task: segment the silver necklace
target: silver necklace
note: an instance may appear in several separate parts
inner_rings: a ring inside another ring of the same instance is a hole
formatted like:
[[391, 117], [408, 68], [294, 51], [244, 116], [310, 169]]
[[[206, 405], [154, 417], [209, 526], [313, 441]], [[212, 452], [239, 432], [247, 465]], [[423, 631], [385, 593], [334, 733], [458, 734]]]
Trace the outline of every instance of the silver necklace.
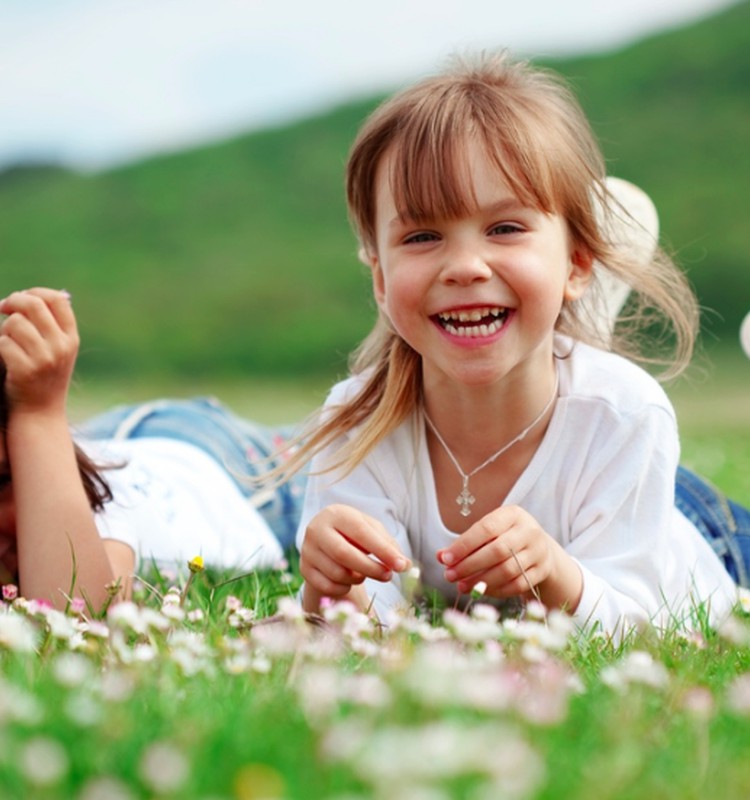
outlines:
[[462, 480], [462, 490], [456, 498], [456, 503], [461, 506], [460, 514], [465, 517], [471, 515], [471, 506], [475, 503], [476, 499], [469, 490], [469, 479], [489, 465], [514, 445], [524, 439], [527, 435], [540, 421], [548, 411], [557, 397], [558, 387], [558, 378], [556, 374], [555, 385], [550, 399], [536, 418], [514, 438], [508, 442], [478, 466], [468, 473], [464, 472], [454, 455], [432, 421], [427, 413], [423, 410], [424, 418], [461, 476]]

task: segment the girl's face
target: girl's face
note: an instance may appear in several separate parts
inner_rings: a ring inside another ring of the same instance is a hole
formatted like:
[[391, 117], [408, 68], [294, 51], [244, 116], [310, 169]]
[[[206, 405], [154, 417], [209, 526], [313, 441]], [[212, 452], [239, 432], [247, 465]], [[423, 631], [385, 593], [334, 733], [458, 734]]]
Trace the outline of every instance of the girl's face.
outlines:
[[480, 145], [469, 145], [466, 177], [476, 199], [475, 209], [456, 219], [432, 219], [416, 221], [404, 218], [396, 207], [389, 183], [390, 159], [387, 155], [379, 167], [376, 185], [376, 252], [367, 254], [373, 273], [375, 297], [397, 332], [422, 356], [425, 385], [438, 387], [445, 381], [487, 386], [511, 374], [535, 374], [534, 370], [544, 370], [548, 378], [552, 362], [553, 330], [564, 301], [578, 298], [584, 291], [591, 275], [591, 257], [573, 251], [565, 219], [520, 203], [488, 159]]

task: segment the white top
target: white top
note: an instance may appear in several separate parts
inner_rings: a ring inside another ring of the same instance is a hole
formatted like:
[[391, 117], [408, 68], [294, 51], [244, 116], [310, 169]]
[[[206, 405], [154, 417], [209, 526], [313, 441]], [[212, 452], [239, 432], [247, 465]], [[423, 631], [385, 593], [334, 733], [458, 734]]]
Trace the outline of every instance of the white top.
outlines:
[[99, 464], [125, 465], [103, 472], [114, 497], [95, 518], [101, 537], [122, 541], [131, 547], [140, 561], [147, 564], [154, 560], [161, 566], [181, 566], [199, 554], [210, 566], [245, 569], [275, 566], [283, 556], [282, 549], [267, 523], [217, 462], [198, 447], [168, 438], [145, 437], [124, 440], [78, 441], [82, 448]]
[[[568, 358], [558, 359], [559, 398], [545, 436], [533, 458], [504, 501], [525, 508], [580, 566], [584, 580], [583, 596], [573, 618], [581, 625], [597, 621], [610, 633], [648, 619], [660, 626], [689, 612], [692, 604], [708, 600], [713, 623], [726, 616], [736, 600], [736, 586], [707, 542], [674, 505], [674, 481], [679, 458], [679, 443], [674, 410], [659, 384], [641, 368], [618, 356], [577, 343]], [[396, 539], [404, 554], [420, 566], [423, 585], [437, 589], [453, 603], [456, 589], [443, 578], [444, 567], [437, 562], [435, 552], [450, 545], [458, 534], [447, 529], [440, 516], [422, 414], [414, 414], [375, 448], [351, 474], [336, 482], [336, 474], [310, 475], [297, 541], [301, 547], [307, 524], [319, 510], [333, 503], [348, 504], [378, 519]], [[388, 585], [368, 579], [366, 586], [381, 618], [387, 610], [403, 601], [398, 574]], [[334, 386], [327, 403], [336, 404], [355, 394], [362, 379], [355, 376]], [[310, 465], [313, 474], [325, 464], [323, 453]], [[561, 352], [567, 352], [571, 341], [560, 338]]]

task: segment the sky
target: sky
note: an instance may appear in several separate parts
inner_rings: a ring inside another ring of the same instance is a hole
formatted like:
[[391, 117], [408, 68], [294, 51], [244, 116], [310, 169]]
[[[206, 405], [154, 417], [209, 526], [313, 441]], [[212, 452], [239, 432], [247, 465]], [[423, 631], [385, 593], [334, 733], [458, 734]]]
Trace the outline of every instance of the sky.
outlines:
[[169, 152], [297, 118], [351, 99], [397, 88], [440, 67], [450, 53], [504, 47], [523, 57], [556, 56], [604, 51], [714, 13], [734, 3], [729, 0], [406, 0], [0, 0], [0, 169], [19, 162], [50, 161], [89, 172], [163, 152]]

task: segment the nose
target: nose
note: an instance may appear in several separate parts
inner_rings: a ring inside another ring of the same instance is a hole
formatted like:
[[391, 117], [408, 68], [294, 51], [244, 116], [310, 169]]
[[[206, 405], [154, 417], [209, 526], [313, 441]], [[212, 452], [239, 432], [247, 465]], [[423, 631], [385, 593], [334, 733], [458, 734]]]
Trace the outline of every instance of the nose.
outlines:
[[466, 285], [487, 280], [492, 276], [492, 271], [482, 252], [481, 248], [470, 242], [457, 242], [445, 252], [445, 258], [441, 273], [442, 280], [447, 284]]

